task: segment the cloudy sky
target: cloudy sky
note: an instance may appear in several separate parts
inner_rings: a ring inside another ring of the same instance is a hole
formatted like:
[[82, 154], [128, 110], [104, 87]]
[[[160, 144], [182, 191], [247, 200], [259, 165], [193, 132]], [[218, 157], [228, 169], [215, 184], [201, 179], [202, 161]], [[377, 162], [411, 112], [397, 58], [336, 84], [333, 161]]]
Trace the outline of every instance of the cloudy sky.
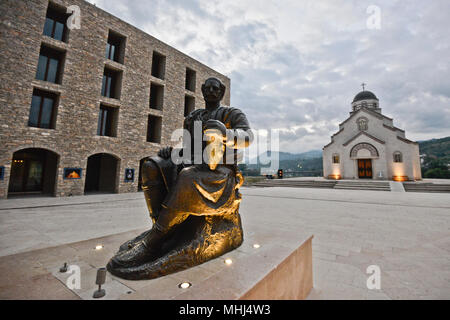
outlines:
[[407, 139], [420, 140], [450, 136], [450, 76], [449, 72], [450, 42], [450, 0], [400, 0], [271, 0], [89, 0], [90, 2], [139, 28], [224, 74], [231, 78], [231, 105], [242, 109], [248, 116], [252, 127], [259, 129], [280, 129], [280, 150], [297, 153], [321, 148], [330, 141], [330, 136], [338, 130], [338, 124], [347, 118], [352, 99], [361, 89], [362, 82], [378, 96], [384, 114], [394, 118], [395, 125], [406, 130]]

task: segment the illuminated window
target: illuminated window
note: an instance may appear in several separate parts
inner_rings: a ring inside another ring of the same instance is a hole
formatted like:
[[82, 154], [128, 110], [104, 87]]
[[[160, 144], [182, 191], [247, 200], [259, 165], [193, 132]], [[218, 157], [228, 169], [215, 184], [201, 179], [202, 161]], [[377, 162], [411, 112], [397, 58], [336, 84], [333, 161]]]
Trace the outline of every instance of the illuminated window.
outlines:
[[334, 154], [332, 157], [333, 164], [339, 164], [340, 162], [340, 158], [338, 154]]
[[393, 156], [394, 156], [394, 162], [397, 163], [401, 163], [403, 162], [402, 157], [402, 156], [401, 152], [395, 152]]

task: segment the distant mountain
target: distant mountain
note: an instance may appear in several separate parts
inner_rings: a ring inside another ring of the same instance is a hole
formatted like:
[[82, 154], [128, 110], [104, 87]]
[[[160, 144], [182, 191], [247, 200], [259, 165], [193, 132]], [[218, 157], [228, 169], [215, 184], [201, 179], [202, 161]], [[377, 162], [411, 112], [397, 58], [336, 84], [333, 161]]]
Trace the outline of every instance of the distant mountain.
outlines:
[[[322, 158], [322, 150], [312, 150], [307, 152], [296, 154], [285, 152], [268, 151], [259, 155], [258, 158], [271, 157], [275, 157], [278, 153], [278, 157], [279, 161], [306, 159]], [[252, 163], [256, 163], [254, 157], [251, 162]], [[245, 162], [250, 164], [250, 161]]]
[[[422, 167], [423, 177], [436, 178], [450, 178], [450, 172], [449, 168], [450, 162], [450, 137], [426, 140], [424, 141], [418, 141], [421, 155], [426, 155], [423, 159]], [[265, 158], [271, 158], [277, 154], [279, 158], [278, 168], [284, 170], [286, 174], [293, 173], [308, 176], [321, 176], [323, 171], [322, 150], [312, 150], [307, 152], [297, 154], [285, 152], [273, 152], [269, 151], [259, 155], [258, 160], [262, 160]], [[259, 175], [259, 169], [269, 165], [260, 165], [261, 162], [266, 163], [266, 161], [260, 161], [256, 162], [254, 157], [251, 161], [246, 161], [245, 168], [245, 172], [249, 175]]]

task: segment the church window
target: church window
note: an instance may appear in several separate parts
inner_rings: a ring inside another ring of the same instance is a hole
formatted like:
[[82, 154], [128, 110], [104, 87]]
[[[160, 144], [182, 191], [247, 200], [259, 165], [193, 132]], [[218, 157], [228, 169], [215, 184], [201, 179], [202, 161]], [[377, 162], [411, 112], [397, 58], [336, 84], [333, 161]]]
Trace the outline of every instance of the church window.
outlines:
[[340, 163], [340, 159], [338, 154], [333, 154], [332, 159], [333, 164], [338, 164]]
[[366, 101], [363, 101], [362, 103], [362, 107], [367, 107], [368, 105]]
[[397, 163], [401, 163], [403, 162], [402, 157], [402, 156], [401, 152], [395, 152], [394, 155], [394, 162]]
[[358, 125], [358, 129], [361, 131], [365, 131], [368, 130], [368, 120], [365, 118], [359, 118], [357, 121]]

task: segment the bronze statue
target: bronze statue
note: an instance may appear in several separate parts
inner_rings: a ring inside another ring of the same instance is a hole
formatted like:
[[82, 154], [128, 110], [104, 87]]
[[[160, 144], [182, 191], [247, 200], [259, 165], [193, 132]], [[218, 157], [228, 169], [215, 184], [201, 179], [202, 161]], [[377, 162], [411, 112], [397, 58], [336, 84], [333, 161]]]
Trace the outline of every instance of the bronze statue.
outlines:
[[[240, 246], [243, 241], [243, 233], [239, 211], [241, 196], [238, 190], [243, 184], [243, 178], [237, 167], [238, 149], [248, 147], [253, 137], [247, 118], [239, 109], [219, 105], [227, 89], [218, 78], [208, 78], [202, 86], [202, 92], [206, 105], [205, 109], [194, 110], [185, 118], [184, 127], [186, 134], [183, 138], [183, 149], [179, 150], [168, 147], [161, 149], [156, 157], [149, 158], [143, 165], [142, 174], [142, 186], [153, 226], [150, 230], [123, 244], [116, 255], [108, 263], [107, 268], [112, 274], [127, 279], [152, 279], [195, 266], [220, 256]], [[174, 155], [183, 157], [183, 161], [173, 161]], [[195, 148], [197, 142], [202, 148]], [[195, 132], [200, 127], [200, 135]]]

